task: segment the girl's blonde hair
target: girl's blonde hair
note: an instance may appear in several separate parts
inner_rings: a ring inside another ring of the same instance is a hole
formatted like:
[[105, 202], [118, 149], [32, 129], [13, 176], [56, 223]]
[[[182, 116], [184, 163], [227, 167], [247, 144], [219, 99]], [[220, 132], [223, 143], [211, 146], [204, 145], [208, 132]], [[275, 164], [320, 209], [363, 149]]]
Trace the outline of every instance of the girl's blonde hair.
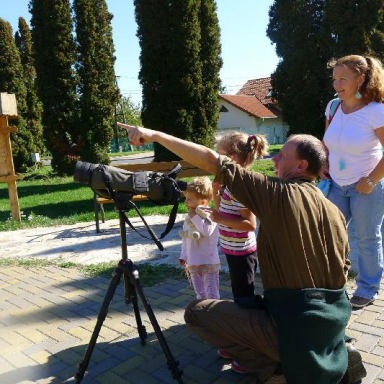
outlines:
[[222, 136], [218, 142], [217, 148], [221, 150], [225, 155], [230, 156], [236, 155], [241, 165], [245, 167], [251, 165], [256, 158], [261, 158], [267, 154], [268, 154], [268, 142], [265, 135], [256, 134], [254, 135], [249, 135], [243, 132], [239, 132], [233, 131]]
[[359, 90], [363, 98], [367, 102], [375, 101], [380, 103], [384, 102], [384, 70], [382, 64], [379, 60], [372, 57], [365, 57], [358, 55], [349, 55], [336, 59], [332, 59], [328, 64], [328, 68], [333, 68], [336, 66], [345, 66], [359, 75], [364, 74], [365, 78], [363, 83]]
[[210, 179], [207, 177], [197, 177], [188, 183], [186, 190], [187, 192], [191, 192], [195, 193], [198, 198], [202, 199], [211, 200], [213, 196], [212, 184]]

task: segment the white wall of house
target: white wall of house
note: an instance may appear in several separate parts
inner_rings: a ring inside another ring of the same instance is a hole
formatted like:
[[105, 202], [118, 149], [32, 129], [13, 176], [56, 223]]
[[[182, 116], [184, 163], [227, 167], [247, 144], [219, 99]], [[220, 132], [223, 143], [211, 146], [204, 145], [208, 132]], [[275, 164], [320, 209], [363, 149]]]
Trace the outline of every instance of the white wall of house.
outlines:
[[229, 103], [223, 100], [219, 100], [219, 109], [223, 106], [229, 111], [227, 112], [220, 112], [218, 125], [217, 136], [219, 137], [228, 132], [234, 130], [247, 132], [249, 134], [265, 134], [267, 137], [270, 144], [285, 143], [288, 127], [283, 121], [281, 117], [275, 118], [267, 118], [263, 119], [252, 116]]

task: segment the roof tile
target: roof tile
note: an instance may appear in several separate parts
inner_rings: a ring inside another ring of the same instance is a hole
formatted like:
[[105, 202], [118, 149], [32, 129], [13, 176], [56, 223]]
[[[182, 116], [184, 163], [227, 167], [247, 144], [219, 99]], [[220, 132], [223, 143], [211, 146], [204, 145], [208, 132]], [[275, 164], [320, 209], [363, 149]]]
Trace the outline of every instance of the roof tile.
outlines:
[[262, 78], [258, 79], [248, 80], [243, 86], [237, 93], [237, 95], [248, 95], [255, 96], [264, 104], [276, 103], [277, 102], [267, 95], [269, 94], [272, 88], [271, 81], [271, 77]]
[[218, 97], [224, 100], [242, 110], [247, 113], [256, 117], [263, 118], [275, 118], [278, 116], [275, 114], [260, 102], [258, 98], [254, 96], [240, 95], [232, 95], [220, 94]]

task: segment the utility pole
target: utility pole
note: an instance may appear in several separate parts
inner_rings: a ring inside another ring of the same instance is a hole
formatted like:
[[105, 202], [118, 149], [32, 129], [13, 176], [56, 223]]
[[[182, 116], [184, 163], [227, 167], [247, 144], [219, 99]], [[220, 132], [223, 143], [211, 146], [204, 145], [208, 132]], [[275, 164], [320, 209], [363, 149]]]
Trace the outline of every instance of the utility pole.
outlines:
[[120, 92], [118, 84], [118, 80], [119, 76], [115, 76], [115, 84], [117, 95], [118, 95], [117, 100], [114, 107], [114, 117], [115, 121], [114, 128], [114, 136], [115, 148], [116, 152], [119, 152], [120, 150], [120, 146], [118, 134], [118, 130], [117, 121], [118, 123], [117, 116], [117, 105], [120, 95], [121, 97]]

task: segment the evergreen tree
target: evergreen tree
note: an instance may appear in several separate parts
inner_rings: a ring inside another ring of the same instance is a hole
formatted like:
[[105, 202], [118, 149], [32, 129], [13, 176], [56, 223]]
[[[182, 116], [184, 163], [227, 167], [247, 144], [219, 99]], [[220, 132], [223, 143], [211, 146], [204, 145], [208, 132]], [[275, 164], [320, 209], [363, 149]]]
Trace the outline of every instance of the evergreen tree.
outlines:
[[207, 120], [207, 127], [200, 127], [204, 130], [196, 135], [201, 138], [202, 143], [212, 147], [215, 142], [215, 135], [219, 118], [218, 111], [218, 97], [221, 87], [219, 73], [223, 63], [221, 57], [220, 30], [216, 4], [216, 0], [203, 0], [201, 4], [199, 17], [201, 34], [200, 46], [201, 45], [200, 55], [202, 63], [202, 82], [203, 86], [202, 93], [202, 105], [206, 112]]
[[325, 38], [325, 45], [328, 49], [326, 53], [330, 57], [340, 57], [351, 54], [381, 56], [384, 48], [383, 29], [384, 0], [354, 1], [356, 0], [327, 0], [325, 10], [323, 26], [323, 31]]
[[73, 174], [74, 164], [80, 155], [80, 149], [85, 143], [80, 141], [80, 133], [77, 126], [78, 117], [76, 88], [77, 80], [74, 68], [76, 56], [76, 48], [72, 33], [72, 23], [69, 0], [31, 0], [29, 5], [31, 14], [32, 35], [35, 52], [35, 63], [39, 96], [43, 104], [43, 124], [45, 128], [44, 133], [47, 147], [52, 155], [52, 168], [60, 174]]
[[[371, 40], [372, 44], [372, 51], [374, 52], [373, 56], [374, 56], [381, 60], [381, 62], [384, 62], [384, 15], [383, 15], [380, 22], [374, 32], [373, 32]], [[383, 3], [382, 9], [384, 12], [384, 5]]]
[[327, 102], [333, 97], [334, 91], [332, 85], [332, 73], [327, 67], [327, 62], [333, 57], [340, 57], [351, 54], [371, 55], [383, 60], [384, 48], [384, 0], [364, 0], [360, 1], [346, 0], [276, 0], [270, 9], [270, 18], [267, 35], [275, 45], [277, 54], [281, 59], [276, 70], [272, 75], [272, 83], [275, 95], [283, 111], [284, 118], [290, 127], [290, 133], [310, 133], [322, 138], [324, 131], [324, 112]]
[[26, 90], [23, 77], [23, 71], [18, 50], [14, 40], [11, 26], [8, 22], [0, 18], [0, 92], [14, 93], [17, 101], [18, 116], [17, 120], [12, 120], [8, 123], [18, 126], [18, 133], [11, 133], [12, 150], [15, 169], [22, 172], [29, 166], [33, 165], [30, 153], [34, 152], [33, 143], [33, 137], [31, 133], [27, 128], [25, 117], [27, 111], [26, 98]]
[[275, 0], [269, 11], [270, 20], [267, 31], [267, 35], [276, 46], [276, 53], [281, 59], [275, 71], [272, 75], [272, 84], [274, 92], [274, 97], [278, 100], [283, 112], [284, 119], [290, 127], [289, 133], [309, 133], [321, 137], [324, 131], [324, 108], [325, 100], [324, 93], [330, 92], [331, 86], [326, 67], [326, 59], [323, 54], [320, 34], [324, 13], [325, 0]]
[[[202, 9], [201, 0], [189, 0], [174, 2], [167, 0], [134, 0], [135, 10], [138, 27], [138, 35], [141, 47], [141, 68], [139, 76], [143, 89], [143, 98], [142, 117], [144, 125], [189, 140], [205, 144], [211, 145], [213, 141], [212, 134], [212, 126], [215, 112], [207, 112], [205, 103], [210, 100], [211, 90], [216, 89], [216, 85], [211, 85], [210, 82], [217, 83], [216, 65], [220, 62], [220, 58], [210, 59], [213, 66], [213, 78], [204, 80], [209, 84], [203, 84], [203, 60], [208, 60], [210, 51], [206, 46], [210, 29], [215, 25], [215, 20], [211, 20], [206, 27], [205, 35], [203, 40], [200, 22], [200, 13], [208, 18], [210, 8]], [[175, 159], [174, 155], [160, 146], [155, 144], [155, 157], [156, 161]], [[212, 52], [220, 53], [216, 41], [212, 42]], [[211, 101], [209, 108], [216, 103]], [[204, 74], [208, 74], [207, 67]]]
[[80, 106], [81, 113], [80, 118], [80, 128], [83, 145], [81, 149], [81, 157], [85, 160], [95, 163], [109, 163], [107, 152], [113, 134], [114, 116], [114, 111], [117, 100], [118, 94], [115, 82], [114, 62], [115, 62], [111, 23], [113, 16], [108, 12], [105, 0], [74, 0], [74, 6], [78, 47], [78, 57], [77, 66], [79, 78]]
[[42, 115], [42, 105], [37, 96], [36, 81], [36, 71], [35, 71], [33, 54], [32, 39], [31, 33], [27, 23], [24, 18], [20, 17], [18, 26], [19, 28], [15, 35], [15, 41], [20, 53], [21, 62], [23, 69], [23, 78], [26, 89], [26, 98], [27, 108], [25, 117], [28, 128], [32, 135], [33, 140], [34, 152], [37, 152], [41, 154], [45, 151], [43, 140], [43, 130], [41, 121]]

